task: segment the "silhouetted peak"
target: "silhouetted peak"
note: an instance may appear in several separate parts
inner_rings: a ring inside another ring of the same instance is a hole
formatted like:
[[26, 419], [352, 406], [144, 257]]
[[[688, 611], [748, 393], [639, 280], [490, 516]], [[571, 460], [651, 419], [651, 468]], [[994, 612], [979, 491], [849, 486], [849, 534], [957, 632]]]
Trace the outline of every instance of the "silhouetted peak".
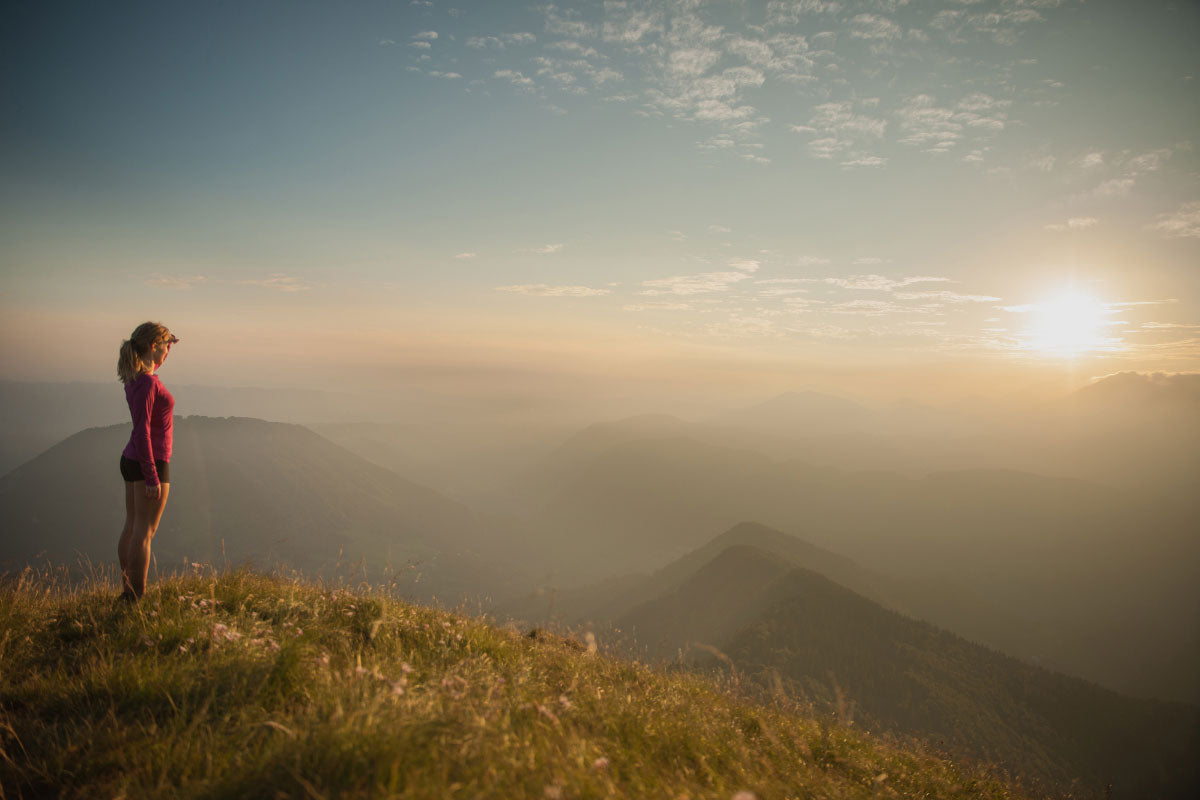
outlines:
[[1095, 406], [1112, 407], [1123, 407], [1128, 410], [1148, 409], [1161, 410], [1165, 407], [1173, 407], [1179, 410], [1196, 410], [1200, 405], [1200, 373], [1143, 373], [1127, 371], [1107, 376], [1075, 392], [1070, 398], [1076, 402]]

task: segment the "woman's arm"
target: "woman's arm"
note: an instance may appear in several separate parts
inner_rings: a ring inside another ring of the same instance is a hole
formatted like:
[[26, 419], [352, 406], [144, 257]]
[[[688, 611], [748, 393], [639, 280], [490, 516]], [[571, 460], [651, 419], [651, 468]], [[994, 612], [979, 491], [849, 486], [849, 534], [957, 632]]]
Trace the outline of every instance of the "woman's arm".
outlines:
[[133, 426], [133, 435], [132, 439], [148, 490], [151, 486], [158, 487], [159, 481], [154, 456], [150, 428], [156, 393], [156, 382], [152, 378], [142, 382], [135, 390], [129, 402]]

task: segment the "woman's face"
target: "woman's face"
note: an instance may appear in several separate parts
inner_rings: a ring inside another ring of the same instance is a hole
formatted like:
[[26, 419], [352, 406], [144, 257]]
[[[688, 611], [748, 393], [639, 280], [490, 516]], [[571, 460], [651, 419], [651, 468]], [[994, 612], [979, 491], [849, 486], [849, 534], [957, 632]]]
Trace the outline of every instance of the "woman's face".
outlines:
[[150, 356], [156, 370], [162, 366], [166, 359], [170, 351], [172, 344], [177, 340], [173, 335], [168, 335], [167, 337], [156, 342], [151, 351]]

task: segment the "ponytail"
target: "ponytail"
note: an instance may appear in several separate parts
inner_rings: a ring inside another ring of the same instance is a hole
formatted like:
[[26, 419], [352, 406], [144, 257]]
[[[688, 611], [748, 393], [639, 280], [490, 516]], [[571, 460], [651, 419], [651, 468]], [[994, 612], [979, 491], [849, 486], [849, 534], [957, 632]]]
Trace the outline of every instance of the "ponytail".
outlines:
[[117, 373], [120, 380], [127, 384], [133, 382], [144, 370], [142, 361], [137, 355], [132, 341], [128, 339], [121, 344], [117, 366]]
[[151, 368], [149, 357], [150, 351], [156, 342], [169, 334], [168, 329], [160, 323], [146, 322], [136, 328], [129, 339], [124, 340], [120, 348], [117, 367], [117, 373], [120, 380], [126, 384], [132, 383]]

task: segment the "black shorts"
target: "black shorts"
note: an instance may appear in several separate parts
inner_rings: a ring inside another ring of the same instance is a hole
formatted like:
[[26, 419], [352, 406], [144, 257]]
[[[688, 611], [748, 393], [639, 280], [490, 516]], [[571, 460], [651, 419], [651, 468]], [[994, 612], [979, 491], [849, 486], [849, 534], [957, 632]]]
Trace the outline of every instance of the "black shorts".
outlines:
[[[122, 455], [120, 462], [120, 469], [122, 476], [126, 482], [145, 481], [140, 462], [134, 461], [127, 458]], [[161, 460], [156, 460], [155, 464], [160, 483], [170, 483], [169, 470], [169, 462]]]

